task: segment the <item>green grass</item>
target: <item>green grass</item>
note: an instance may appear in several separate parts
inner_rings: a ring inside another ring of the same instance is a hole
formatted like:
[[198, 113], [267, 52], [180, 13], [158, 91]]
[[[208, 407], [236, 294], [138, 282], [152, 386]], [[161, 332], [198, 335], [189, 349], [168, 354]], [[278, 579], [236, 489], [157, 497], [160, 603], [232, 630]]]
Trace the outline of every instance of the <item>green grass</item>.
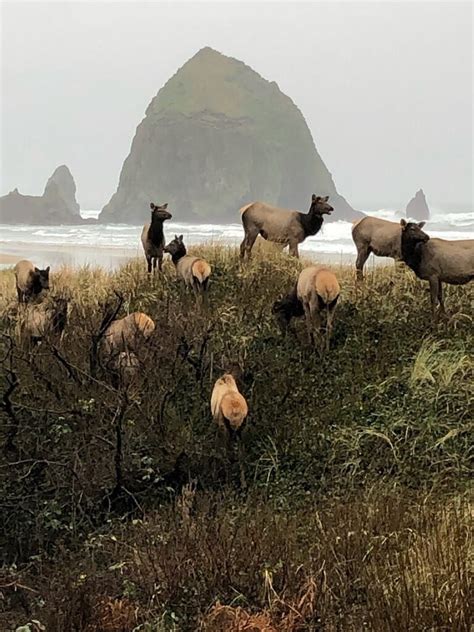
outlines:
[[[270, 312], [273, 301], [293, 284], [302, 264], [268, 248], [241, 269], [235, 249], [210, 247], [195, 250], [207, 257], [213, 267], [209, 313], [198, 313], [191, 296], [176, 281], [170, 264], [161, 277], [148, 278], [142, 261], [132, 262], [114, 273], [91, 269], [54, 271], [52, 292], [70, 296], [72, 308], [67, 332], [57, 352], [46, 342], [30, 353], [15, 339], [17, 312], [12, 271], [0, 272], [1, 317], [0, 438], [4, 459], [0, 469], [0, 544], [4, 559], [0, 623], [7, 629], [36, 617], [51, 630], [142, 630], [234, 630], [251, 616], [254, 629], [295, 630], [436, 630], [467, 629], [469, 524], [474, 390], [472, 286], [446, 288], [449, 322], [432, 328], [427, 287], [405, 268], [377, 267], [358, 289], [352, 268], [333, 266], [343, 288], [330, 353], [318, 354], [306, 344], [304, 321], [295, 322], [296, 336], [282, 337]], [[88, 353], [107, 300], [114, 300], [114, 289], [125, 296], [124, 311], [143, 310], [155, 320], [156, 332], [143, 352], [141, 378], [126, 392], [114, 390], [105, 371], [91, 379]], [[242, 389], [250, 409], [240, 457], [248, 488], [242, 490], [240, 464], [226, 451], [210, 418], [209, 399], [214, 380], [233, 361], [243, 366]]]

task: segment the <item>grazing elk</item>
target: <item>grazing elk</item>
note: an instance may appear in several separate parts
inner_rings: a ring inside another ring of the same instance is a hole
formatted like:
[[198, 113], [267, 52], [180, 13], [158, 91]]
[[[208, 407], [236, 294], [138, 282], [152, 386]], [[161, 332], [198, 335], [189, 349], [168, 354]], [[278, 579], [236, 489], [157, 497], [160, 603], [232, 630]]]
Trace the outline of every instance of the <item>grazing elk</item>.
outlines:
[[144, 225], [141, 236], [141, 240], [147, 262], [147, 272], [151, 273], [153, 265], [153, 271], [156, 271], [157, 260], [158, 262], [158, 267], [160, 271], [162, 270], [163, 250], [165, 245], [165, 241], [163, 229], [163, 222], [172, 218], [172, 215], [166, 210], [168, 205], [167, 203], [161, 206], [158, 206], [150, 202], [151, 214], [151, 222]]
[[297, 287], [295, 285], [290, 292], [283, 296], [282, 298], [275, 301], [272, 307], [272, 312], [276, 317], [278, 324], [283, 335], [284, 335], [289, 331], [291, 319], [301, 317], [305, 315], [303, 304], [297, 296]]
[[226, 430], [229, 439], [238, 438], [243, 428], [248, 412], [248, 406], [246, 400], [239, 391], [234, 377], [231, 373], [226, 373], [215, 382], [211, 397], [211, 412], [214, 420], [218, 427]]
[[245, 236], [240, 247], [240, 255], [242, 259], [248, 259], [256, 238], [260, 235], [266, 240], [289, 246], [289, 254], [299, 258], [298, 247], [308, 236], [317, 234], [323, 223], [325, 213], [329, 216], [334, 209], [328, 203], [329, 196], [320, 197], [313, 194], [310, 208], [307, 214], [298, 211], [279, 208], [262, 202], [255, 202], [244, 206], [240, 210]]
[[[147, 341], [155, 330], [155, 325], [152, 319], [142, 312], [135, 312], [125, 317], [112, 321], [102, 334], [100, 350], [105, 366], [112, 373], [112, 384], [117, 388], [120, 384], [128, 388], [140, 372], [140, 359], [143, 354], [143, 342]], [[91, 372], [95, 375], [96, 365], [96, 345], [93, 351], [93, 368]], [[106, 314], [103, 321], [104, 323], [109, 316]]]
[[415, 273], [421, 279], [429, 281], [431, 297], [432, 316], [435, 323], [438, 315], [437, 309], [438, 303], [441, 313], [445, 316], [445, 311], [442, 292], [442, 282], [457, 285], [465, 285], [474, 279], [474, 240], [447, 240], [436, 238], [430, 238], [422, 229], [426, 222], [412, 223], [402, 219], [400, 223], [401, 227], [401, 255], [403, 260]]
[[19, 303], [26, 303], [37, 298], [43, 291], [49, 290], [49, 275], [50, 269], [49, 265], [46, 269], [41, 270], [34, 266], [32, 262], [28, 260], [21, 260], [16, 264], [14, 269], [18, 299]]
[[401, 229], [398, 223], [374, 217], [365, 217], [360, 220], [354, 222], [352, 229], [352, 237], [357, 249], [356, 271], [358, 281], [363, 281], [363, 268], [370, 254], [383, 257], [390, 257], [396, 260], [401, 260]]
[[28, 305], [26, 310], [23, 314], [19, 324], [20, 338], [28, 345], [39, 343], [46, 337], [60, 341], [62, 338], [67, 323], [68, 313], [68, 300], [60, 297], [55, 297], [50, 300], [37, 304], [32, 304]]
[[155, 325], [152, 319], [142, 312], [133, 312], [127, 316], [113, 321], [107, 328], [103, 336], [102, 345], [102, 350], [105, 356], [109, 360], [115, 360], [121, 352], [127, 352], [131, 351], [136, 354], [142, 342], [148, 340], [155, 329]]
[[313, 333], [315, 326], [318, 331], [321, 331], [322, 323], [322, 315], [326, 314], [326, 350], [329, 350], [330, 339], [335, 310], [340, 293], [340, 287], [336, 276], [328, 269], [315, 266], [309, 266], [300, 273], [297, 283], [297, 297], [302, 303], [305, 315], [309, 341], [314, 344], [314, 338]]
[[203, 259], [195, 256], [187, 255], [186, 247], [183, 242], [183, 235], [176, 236], [164, 249], [164, 252], [170, 254], [176, 269], [177, 275], [189, 286], [193, 288], [196, 298], [201, 297], [207, 303], [207, 294], [211, 271], [211, 266]]

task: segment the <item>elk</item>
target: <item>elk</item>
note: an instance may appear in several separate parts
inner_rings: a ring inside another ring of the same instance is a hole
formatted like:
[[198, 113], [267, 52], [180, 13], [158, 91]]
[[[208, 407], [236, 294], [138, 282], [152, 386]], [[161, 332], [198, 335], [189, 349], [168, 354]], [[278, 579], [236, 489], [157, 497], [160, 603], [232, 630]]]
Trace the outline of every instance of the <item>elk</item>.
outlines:
[[239, 437], [244, 425], [248, 412], [248, 406], [246, 400], [239, 391], [234, 377], [231, 373], [226, 373], [216, 381], [211, 396], [211, 412], [214, 420], [220, 429], [226, 430], [229, 438]]
[[142, 342], [148, 340], [155, 329], [155, 325], [152, 319], [142, 312], [133, 312], [127, 316], [113, 321], [107, 328], [103, 336], [102, 346], [102, 350], [107, 359], [113, 359], [119, 356], [120, 352], [130, 352], [137, 353]]
[[352, 237], [357, 249], [356, 272], [358, 281], [363, 281], [363, 268], [370, 254], [372, 253], [377, 256], [390, 257], [396, 260], [401, 260], [401, 229], [398, 223], [374, 217], [365, 217], [360, 220], [354, 222], [352, 229]]
[[[142, 312], [135, 312], [125, 317], [112, 321], [105, 330], [101, 342], [101, 353], [107, 369], [111, 371], [112, 384], [116, 389], [120, 385], [127, 388], [135, 381], [140, 372], [140, 360], [143, 355], [143, 343], [149, 340], [155, 329], [155, 325], [152, 319]], [[106, 322], [108, 315], [106, 314], [102, 322]]]
[[447, 240], [436, 238], [430, 238], [422, 229], [426, 222], [413, 223], [402, 219], [400, 223], [401, 227], [401, 255], [403, 260], [415, 273], [420, 279], [428, 281], [430, 287], [432, 314], [433, 321], [437, 322], [438, 315], [437, 306], [444, 317], [445, 311], [442, 290], [442, 282], [455, 285], [465, 285], [474, 279], [474, 240]]
[[60, 297], [54, 297], [50, 301], [46, 301], [39, 304], [29, 304], [19, 325], [20, 336], [28, 345], [39, 343], [46, 337], [51, 336], [51, 338], [62, 339], [67, 322], [68, 314], [68, 300]]
[[340, 287], [336, 276], [328, 269], [315, 266], [309, 266], [300, 273], [297, 283], [297, 296], [303, 306], [310, 343], [314, 344], [314, 337], [313, 333], [315, 328], [320, 332], [322, 328], [322, 315], [326, 314], [326, 350], [329, 350], [330, 340], [335, 310], [340, 294]]
[[254, 202], [245, 206], [240, 209], [241, 217], [245, 235], [240, 247], [240, 259], [248, 259], [257, 236], [260, 235], [266, 240], [289, 246], [289, 254], [299, 258], [298, 245], [308, 237], [318, 233], [323, 223], [324, 215], [330, 215], [334, 208], [328, 204], [329, 196], [321, 197], [313, 194], [310, 208], [308, 213], [275, 207], [263, 202]]
[[49, 290], [49, 275], [50, 269], [49, 265], [46, 269], [41, 270], [35, 266], [30, 260], [20, 260], [15, 266], [14, 270], [18, 300], [21, 303], [26, 303], [37, 298], [42, 292]]
[[207, 303], [207, 294], [211, 271], [211, 267], [208, 262], [201, 258], [195, 256], [187, 255], [187, 251], [183, 241], [183, 235], [176, 236], [164, 249], [164, 252], [170, 254], [173, 262], [175, 266], [178, 277], [182, 279], [185, 284], [193, 288], [196, 298], [200, 297]]
[[278, 324], [283, 335], [285, 335], [289, 330], [291, 319], [305, 316], [303, 305], [297, 295], [297, 287], [295, 285], [290, 292], [283, 296], [282, 298], [275, 301], [272, 307], [272, 312], [276, 317]]
[[163, 228], [163, 222], [172, 218], [172, 215], [166, 210], [168, 205], [167, 203], [159, 207], [152, 202], [150, 203], [151, 213], [151, 222], [144, 225], [141, 236], [141, 240], [143, 247], [147, 263], [147, 271], [151, 274], [152, 268], [155, 273], [157, 263], [160, 272], [162, 269], [163, 251], [165, 243]]

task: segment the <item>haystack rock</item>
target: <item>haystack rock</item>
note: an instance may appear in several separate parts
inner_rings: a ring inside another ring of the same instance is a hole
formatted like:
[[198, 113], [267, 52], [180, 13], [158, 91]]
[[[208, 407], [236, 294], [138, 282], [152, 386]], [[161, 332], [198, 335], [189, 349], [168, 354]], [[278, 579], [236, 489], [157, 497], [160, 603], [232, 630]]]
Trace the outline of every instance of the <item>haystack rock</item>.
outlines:
[[269, 82], [243, 63], [205, 47], [193, 57], [163, 86], [147, 108], [145, 117], [137, 128], [130, 152], [123, 165], [117, 191], [101, 212], [100, 221], [134, 223], [149, 219], [149, 202], [167, 203], [176, 220], [226, 222], [239, 220], [238, 208], [250, 201], [262, 200], [279, 206], [307, 211], [310, 205], [311, 194], [328, 195], [336, 210], [331, 219], [352, 220], [361, 217], [337, 191], [331, 175], [317, 152], [309, 129], [300, 111], [290, 98], [282, 93], [275, 82]]
[[72, 176], [67, 166], [63, 165], [56, 169], [48, 180], [42, 196], [22, 195], [16, 188], [7, 195], [0, 197], [0, 223], [50, 224], [62, 224], [81, 223], [80, 208], [75, 196], [76, 187]]
[[414, 219], [419, 221], [426, 220], [430, 219], [430, 211], [426, 199], [425, 195], [422, 189], [421, 189], [416, 192], [414, 197], [410, 200], [406, 208], [406, 217], [409, 219]]

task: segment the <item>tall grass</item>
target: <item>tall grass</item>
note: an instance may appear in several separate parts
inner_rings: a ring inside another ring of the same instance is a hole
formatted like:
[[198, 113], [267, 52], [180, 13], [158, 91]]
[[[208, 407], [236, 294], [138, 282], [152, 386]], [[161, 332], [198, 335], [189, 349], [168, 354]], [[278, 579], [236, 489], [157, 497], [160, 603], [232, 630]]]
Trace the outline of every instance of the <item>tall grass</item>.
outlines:
[[[334, 265], [343, 290], [330, 351], [322, 355], [307, 346], [303, 321], [295, 323], [296, 334], [282, 337], [270, 311], [274, 300], [293, 285], [302, 263], [267, 248], [241, 268], [234, 248], [210, 247], [195, 251], [207, 257], [213, 267], [209, 312], [195, 309], [193, 297], [177, 283], [169, 263], [163, 275], [149, 278], [140, 260], [111, 273], [91, 268], [55, 270], [52, 292], [70, 297], [72, 309], [66, 335], [58, 347], [47, 341], [30, 352], [16, 337], [17, 310], [12, 272], [0, 272], [1, 390], [0, 537], [5, 576], [0, 576], [0, 625], [8, 629], [37, 617], [50, 631], [137, 630], [333, 630], [468, 629], [470, 485], [474, 390], [472, 286], [447, 288], [448, 323], [432, 328], [427, 287], [404, 268], [375, 268], [362, 288], [356, 286], [352, 269]], [[91, 377], [90, 349], [108, 302], [116, 301], [115, 291], [124, 296], [122, 312], [143, 310], [156, 321], [155, 335], [142, 353], [140, 377], [127, 391], [115, 389], [105, 369]], [[229, 457], [209, 416], [209, 396], [215, 379], [234, 361], [243, 366], [242, 387], [251, 411], [243, 439], [241, 464]], [[247, 488], [241, 489], [240, 467], [244, 470]]]

